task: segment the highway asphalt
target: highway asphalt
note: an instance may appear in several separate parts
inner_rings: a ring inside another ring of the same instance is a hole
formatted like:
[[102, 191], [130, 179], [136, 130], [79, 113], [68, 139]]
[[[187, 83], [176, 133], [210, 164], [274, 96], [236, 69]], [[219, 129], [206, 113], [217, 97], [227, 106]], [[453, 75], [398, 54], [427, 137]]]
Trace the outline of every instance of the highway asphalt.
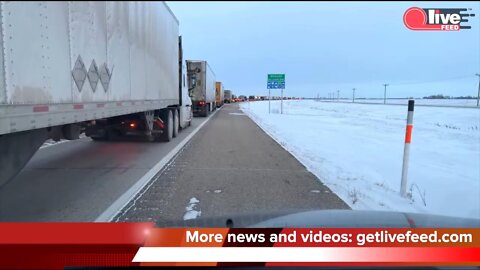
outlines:
[[165, 226], [187, 218], [216, 218], [242, 216], [254, 214], [267, 214], [283, 211], [296, 211], [318, 209], [349, 209], [343, 201], [324, 185], [289, 153], [257, 126], [254, 122], [241, 112], [235, 103], [223, 107], [192, 139], [163, 171], [114, 219], [118, 221], [153, 221], [159, 226]]
[[88, 138], [65, 142], [40, 149], [21, 172], [0, 191], [0, 221], [22, 222], [53, 221], [93, 221], [153, 167], [180, 142], [191, 133], [206, 119], [202, 118], [194, 118], [191, 126], [181, 131], [178, 137], [168, 143], [162, 142], [147, 143], [138, 138], [131, 138], [113, 142], [96, 142]]
[[[217, 217], [257, 213], [268, 213], [281, 210], [348, 209], [347, 205], [334, 194], [290, 154], [266, 134], [251, 120], [239, 110], [237, 104], [227, 104], [209, 118], [195, 118], [191, 126], [181, 132], [179, 136], [169, 143], [148, 143], [133, 138], [112, 142], [95, 142], [88, 138], [57, 144], [40, 149], [18, 176], [0, 191], [0, 221], [22, 222], [53, 221], [95, 221], [137, 185], [140, 179], [151, 172], [161, 160], [175, 148], [182, 148], [167, 165], [161, 170], [141, 189], [135, 190], [132, 201], [121, 204], [119, 215], [114, 216], [116, 221], [154, 221], [160, 226], [187, 218]], [[210, 119], [193, 136], [192, 134], [206, 119]], [[194, 137], [181, 147], [190, 136]]]

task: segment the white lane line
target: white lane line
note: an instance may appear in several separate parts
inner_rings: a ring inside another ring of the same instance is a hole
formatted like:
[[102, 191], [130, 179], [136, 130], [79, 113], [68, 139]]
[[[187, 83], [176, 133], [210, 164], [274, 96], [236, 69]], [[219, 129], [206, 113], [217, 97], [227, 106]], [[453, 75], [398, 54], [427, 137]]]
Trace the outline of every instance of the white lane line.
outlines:
[[114, 217], [118, 215], [121, 210], [134, 198], [167, 163], [176, 155], [197, 132], [222, 108], [218, 109], [209, 117], [203, 122], [192, 132], [186, 137], [174, 148], [163, 158], [156, 164], [143, 176], [129, 189], [123, 194], [111, 205], [99, 216], [95, 220], [95, 222], [111, 222]]

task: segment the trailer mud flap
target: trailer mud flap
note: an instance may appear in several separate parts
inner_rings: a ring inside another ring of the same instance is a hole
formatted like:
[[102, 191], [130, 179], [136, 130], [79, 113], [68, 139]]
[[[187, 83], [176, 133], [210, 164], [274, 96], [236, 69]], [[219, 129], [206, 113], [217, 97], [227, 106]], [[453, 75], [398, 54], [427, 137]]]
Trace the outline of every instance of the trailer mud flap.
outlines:
[[47, 128], [32, 130], [2, 135], [0, 135], [0, 149], [2, 149], [2, 153], [0, 156], [0, 169], [0, 189], [18, 174], [32, 157], [42, 144], [47, 140], [48, 136]]

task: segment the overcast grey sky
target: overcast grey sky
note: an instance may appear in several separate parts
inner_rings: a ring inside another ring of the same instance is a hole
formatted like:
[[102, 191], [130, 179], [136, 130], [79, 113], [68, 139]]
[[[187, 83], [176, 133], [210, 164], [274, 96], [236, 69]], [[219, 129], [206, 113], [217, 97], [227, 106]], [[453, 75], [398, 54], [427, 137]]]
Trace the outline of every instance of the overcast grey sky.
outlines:
[[[224, 82], [226, 89], [232, 89], [235, 94], [267, 95], [266, 78], [268, 73], [286, 73], [286, 95], [310, 97], [318, 95], [327, 96], [329, 92], [340, 90], [341, 97], [351, 97], [353, 87], [357, 88], [356, 97], [383, 97], [383, 83], [391, 83], [388, 89], [390, 97], [418, 97], [439, 93], [451, 95], [477, 95], [478, 80], [474, 73], [480, 73], [480, 2], [266, 2], [166, 2], [180, 21], [180, 32], [183, 37], [185, 59], [207, 60], [216, 73], [217, 80]], [[451, 32], [441, 31], [414, 31], [407, 29], [403, 23], [404, 10], [414, 6], [425, 8], [471, 8], [476, 17], [468, 19], [472, 29]]]

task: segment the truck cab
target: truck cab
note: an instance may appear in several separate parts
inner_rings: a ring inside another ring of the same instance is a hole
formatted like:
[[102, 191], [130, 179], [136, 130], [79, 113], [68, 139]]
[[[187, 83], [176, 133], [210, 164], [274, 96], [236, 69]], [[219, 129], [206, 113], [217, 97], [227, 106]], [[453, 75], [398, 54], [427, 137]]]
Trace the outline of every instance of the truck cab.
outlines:
[[182, 63], [181, 74], [180, 88], [181, 90], [181, 99], [182, 103], [180, 107], [180, 128], [186, 128], [186, 127], [191, 125], [192, 117], [193, 119], [192, 101], [189, 95], [187, 81], [187, 77], [186, 66], [187, 65]]

